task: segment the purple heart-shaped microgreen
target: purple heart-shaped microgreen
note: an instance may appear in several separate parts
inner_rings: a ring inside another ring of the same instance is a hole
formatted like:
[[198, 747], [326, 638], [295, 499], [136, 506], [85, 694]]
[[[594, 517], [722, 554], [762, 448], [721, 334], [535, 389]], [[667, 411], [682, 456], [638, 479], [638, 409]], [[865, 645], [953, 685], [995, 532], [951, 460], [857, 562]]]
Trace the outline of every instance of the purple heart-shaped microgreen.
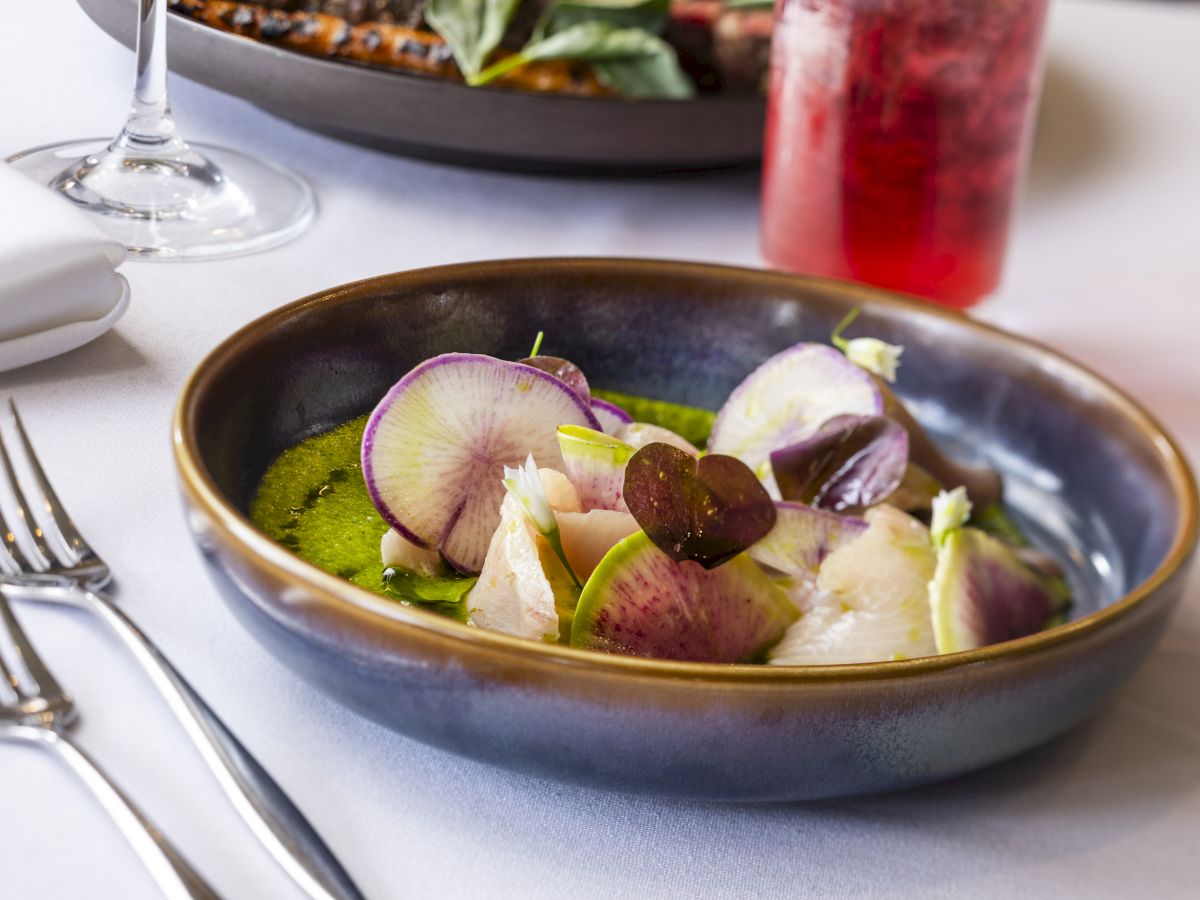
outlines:
[[836, 511], [866, 508], [885, 499], [902, 483], [908, 463], [908, 434], [902, 427], [884, 416], [838, 416], [828, 421], [810, 438], [772, 453], [770, 458], [773, 472], [783, 498], [790, 501], [806, 503], [818, 508]]
[[559, 357], [539, 355], [519, 360], [520, 363], [540, 370], [553, 376], [566, 384], [585, 402], [590, 402], [591, 396], [588, 381], [580, 368], [568, 360]]
[[678, 563], [688, 559], [711, 569], [741, 553], [769, 533], [777, 518], [773, 501], [751, 469], [735, 457], [720, 455], [696, 457], [666, 443], [650, 443], [638, 450], [627, 463], [622, 496], [638, 524], [662, 551]]

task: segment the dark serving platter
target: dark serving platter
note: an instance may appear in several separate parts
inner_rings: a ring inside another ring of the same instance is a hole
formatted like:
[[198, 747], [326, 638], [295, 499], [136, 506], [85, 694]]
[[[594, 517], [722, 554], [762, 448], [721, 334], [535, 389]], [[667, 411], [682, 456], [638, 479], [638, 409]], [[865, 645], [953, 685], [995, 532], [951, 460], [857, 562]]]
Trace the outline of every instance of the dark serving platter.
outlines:
[[[387, 151], [447, 163], [546, 173], [649, 173], [722, 169], [755, 164], [760, 156], [765, 103], [761, 96], [708, 96], [689, 101], [663, 101], [545, 95], [490, 88], [479, 89], [431, 77], [368, 68], [273, 47], [171, 14], [168, 18], [169, 68], [192, 80], [245, 99], [271, 113], [318, 132]], [[131, 48], [135, 42], [136, 0], [77, 0], [89, 17], [107, 33]]]

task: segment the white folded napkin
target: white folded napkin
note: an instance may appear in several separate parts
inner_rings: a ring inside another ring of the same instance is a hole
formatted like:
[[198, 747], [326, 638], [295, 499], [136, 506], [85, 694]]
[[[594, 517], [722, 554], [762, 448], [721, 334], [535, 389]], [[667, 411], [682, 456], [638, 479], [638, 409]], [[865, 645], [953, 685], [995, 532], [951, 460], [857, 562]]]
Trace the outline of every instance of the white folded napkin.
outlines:
[[126, 258], [123, 246], [108, 236], [66, 200], [0, 162], [0, 372], [68, 351], [102, 334], [120, 318], [128, 304], [128, 283], [114, 270]]

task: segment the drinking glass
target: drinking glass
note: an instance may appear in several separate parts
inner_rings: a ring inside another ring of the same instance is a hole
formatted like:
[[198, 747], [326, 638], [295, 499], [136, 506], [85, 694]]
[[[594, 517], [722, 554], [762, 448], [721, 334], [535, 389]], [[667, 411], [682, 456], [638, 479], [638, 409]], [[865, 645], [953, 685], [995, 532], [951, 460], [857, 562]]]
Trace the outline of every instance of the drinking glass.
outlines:
[[17, 153], [8, 162], [56, 190], [94, 218], [98, 225], [123, 243], [134, 258], [164, 260], [221, 257], [259, 251], [288, 241], [309, 227], [316, 211], [313, 195], [306, 182], [285, 168], [232, 150], [199, 144], [189, 145], [177, 133], [168, 98], [166, 79], [166, 0], [137, 0], [136, 82], [130, 111], [124, 128], [115, 140], [94, 139], [53, 144]]
[[999, 281], [1013, 206], [1027, 163], [1035, 101], [1040, 87], [1043, 30], [1048, 0], [779, 0], [773, 41], [770, 102], [765, 142], [762, 224], [764, 258], [776, 267], [862, 281], [931, 298], [952, 307], [967, 308], [994, 290]]

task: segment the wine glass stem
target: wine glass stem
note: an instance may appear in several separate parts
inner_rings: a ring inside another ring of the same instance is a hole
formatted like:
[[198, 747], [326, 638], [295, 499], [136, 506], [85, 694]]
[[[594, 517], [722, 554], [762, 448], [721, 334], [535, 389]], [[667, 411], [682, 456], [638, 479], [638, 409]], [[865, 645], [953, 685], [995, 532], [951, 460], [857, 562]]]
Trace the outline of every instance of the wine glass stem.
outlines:
[[129, 116], [118, 142], [127, 146], [133, 145], [142, 151], [178, 151], [183, 144], [176, 136], [174, 120], [170, 108], [167, 86], [166, 27], [167, 0], [139, 0], [136, 49], [137, 63], [136, 81]]

